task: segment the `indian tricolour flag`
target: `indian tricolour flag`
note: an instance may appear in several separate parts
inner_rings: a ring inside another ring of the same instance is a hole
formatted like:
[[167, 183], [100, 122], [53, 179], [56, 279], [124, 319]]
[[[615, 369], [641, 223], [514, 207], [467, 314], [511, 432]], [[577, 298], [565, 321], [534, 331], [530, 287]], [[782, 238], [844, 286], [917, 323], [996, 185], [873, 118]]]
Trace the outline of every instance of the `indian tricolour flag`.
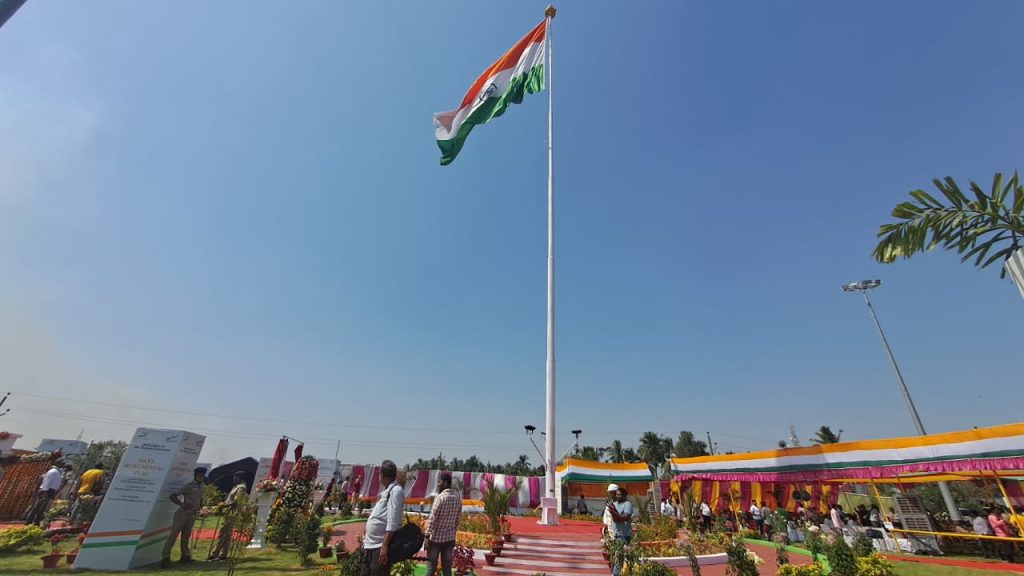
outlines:
[[501, 115], [511, 103], [520, 103], [526, 94], [544, 90], [544, 74], [547, 22], [545, 20], [525, 36], [511, 49], [480, 75], [467, 92], [458, 109], [434, 114], [437, 143], [442, 152], [441, 165], [450, 164], [460, 151], [473, 127]]

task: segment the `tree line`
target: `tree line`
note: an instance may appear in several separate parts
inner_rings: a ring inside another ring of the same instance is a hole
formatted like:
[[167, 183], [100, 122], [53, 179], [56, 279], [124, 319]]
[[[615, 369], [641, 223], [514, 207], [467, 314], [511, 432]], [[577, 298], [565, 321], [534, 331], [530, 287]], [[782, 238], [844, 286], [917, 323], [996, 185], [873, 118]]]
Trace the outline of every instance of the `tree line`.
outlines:
[[[641, 434], [636, 448], [627, 446], [617, 439], [607, 446], [579, 446], [573, 456], [575, 459], [612, 463], [646, 463], [655, 477], [668, 478], [671, 474], [670, 458], [684, 458], [710, 455], [708, 443], [698, 439], [692, 431], [682, 430], [674, 441], [668, 436], [649, 431]], [[545, 474], [544, 466], [531, 466], [528, 454], [520, 455], [516, 461], [503, 464], [484, 463], [475, 454], [466, 459], [454, 458], [447, 460], [442, 453], [428, 459], [420, 458], [408, 467], [412, 470], [447, 470], [504, 474], [524, 476], [540, 476]], [[810, 441], [815, 444], [829, 444], [839, 442], [843, 431], [833, 432], [829, 426], [821, 426]]]

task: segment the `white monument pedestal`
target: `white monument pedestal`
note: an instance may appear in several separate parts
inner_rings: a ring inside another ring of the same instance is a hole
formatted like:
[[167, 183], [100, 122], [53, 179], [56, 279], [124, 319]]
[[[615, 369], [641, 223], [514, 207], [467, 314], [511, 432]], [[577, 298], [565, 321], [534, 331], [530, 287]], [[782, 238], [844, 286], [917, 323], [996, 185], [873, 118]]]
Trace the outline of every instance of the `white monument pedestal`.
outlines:
[[127, 570], [159, 562], [163, 545], [169, 534], [173, 514], [176, 507], [169, 499], [170, 494], [192, 480], [194, 468], [205, 440], [203, 436], [179, 430], [163, 430], [138, 428], [120, 463], [74, 564], [75, 569], [116, 570]]
[[257, 493], [257, 525], [253, 535], [253, 539], [247, 548], [252, 549], [261, 549], [264, 545], [263, 537], [265, 532], [270, 511], [278, 496], [278, 492], [261, 492]]
[[543, 497], [541, 500], [541, 517], [540, 524], [549, 525], [559, 525], [557, 510], [557, 498]]

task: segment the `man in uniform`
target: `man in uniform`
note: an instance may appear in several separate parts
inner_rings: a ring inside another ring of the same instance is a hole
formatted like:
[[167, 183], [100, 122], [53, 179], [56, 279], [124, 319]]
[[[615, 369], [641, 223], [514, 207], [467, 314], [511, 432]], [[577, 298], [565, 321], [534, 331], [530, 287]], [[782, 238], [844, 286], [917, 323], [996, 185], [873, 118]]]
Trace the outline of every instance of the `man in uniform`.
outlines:
[[171, 529], [163, 548], [161, 567], [170, 567], [170, 553], [175, 541], [180, 533], [181, 539], [180, 547], [181, 553], [180, 563], [192, 563], [189, 547], [189, 541], [196, 516], [201, 507], [205, 481], [206, 468], [199, 467], [194, 470], [194, 477], [192, 482], [186, 484], [177, 491], [171, 494], [169, 500], [179, 507], [174, 514]]
[[210, 555], [209, 561], [227, 560], [229, 549], [234, 528], [232, 513], [240, 501], [248, 495], [245, 480], [245, 473], [240, 471], [234, 473], [233, 478], [234, 486], [228, 494], [225, 500], [219, 507], [223, 515], [223, 519], [217, 545]]

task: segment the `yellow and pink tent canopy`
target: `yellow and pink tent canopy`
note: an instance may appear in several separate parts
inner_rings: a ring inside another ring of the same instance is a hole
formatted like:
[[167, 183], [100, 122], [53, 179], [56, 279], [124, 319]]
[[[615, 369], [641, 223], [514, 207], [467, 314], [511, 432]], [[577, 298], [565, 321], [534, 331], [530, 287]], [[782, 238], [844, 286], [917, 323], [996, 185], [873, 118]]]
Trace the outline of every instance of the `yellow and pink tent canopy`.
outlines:
[[[672, 459], [675, 488], [693, 491], [695, 495], [712, 503], [727, 503], [726, 507], [746, 509], [753, 500], [766, 500], [773, 506], [795, 508], [794, 491], [805, 492], [814, 508], [824, 508], [834, 497], [833, 486], [837, 484], [879, 482], [920, 483], [947, 480], [968, 480], [1004, 478], [1024, 476], [1024, 423], [932, 435], [798, 447], [751, 453]], [[1007, 488], [1010, 498], [1019, 497], [1019, 482], [1009, 482]]]
[[673, 475], [680, 480], [690, 479], [759, 482], [827, 482], [840, 483], [865, 482], [902, 478], [918, 482], [931, 482], [932, 478], [952, 475], [976, 477], [997, 473], [1001, 476], [1024, 476], [1024, 423], [1000, 426], [932, 435], [861, 441], [791, 448], [743, 454], [722, 455], [672, 460]]

